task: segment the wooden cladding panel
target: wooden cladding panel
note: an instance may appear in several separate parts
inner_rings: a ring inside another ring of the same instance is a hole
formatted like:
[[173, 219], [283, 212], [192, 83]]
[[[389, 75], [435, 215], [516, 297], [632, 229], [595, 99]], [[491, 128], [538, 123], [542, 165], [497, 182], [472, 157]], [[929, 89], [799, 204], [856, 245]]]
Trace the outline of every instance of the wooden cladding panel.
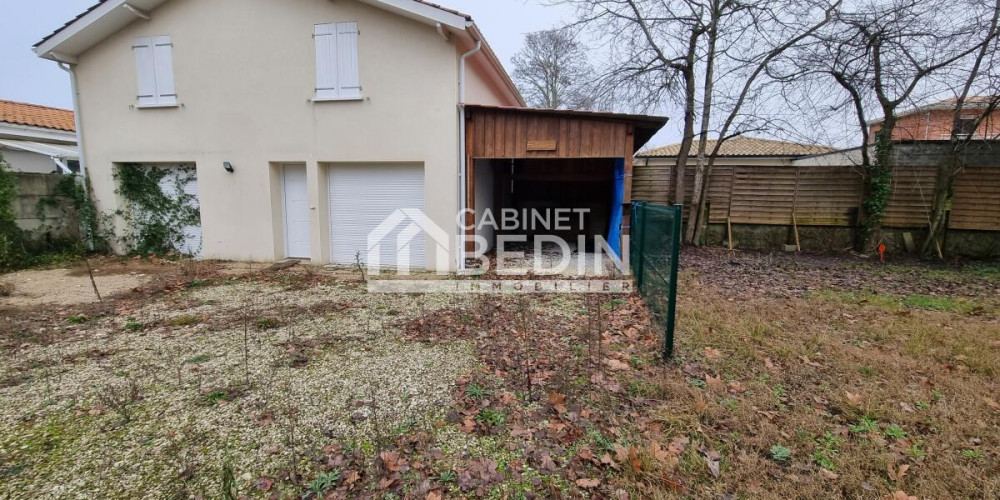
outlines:
[[900, 167], [895, 169], [892, 180], [892, 186], [883, 224], [886, 227], [908, 228], [927, 227], [929, 223], [929, 212], [932, 201], [936, 175], [936, 169], [932, 167], [918, 167], [904, 168]]
[[849, 226], [854, 224], [859, 205], [862, 186], [862, 176], [850, 167], [801, 167], [799, 171], [799, 176], [795, 206], [796, 223], [800, 225], [835, 226]]
[[730, 215], [733, 223], [764, 224], [775, 224], [782, 225], [791, 224], [796, 182], [796, 167], [736, 167], [733, 176], [732, 198]]
[[[675, 166], [669, 165], [654, 164], [644, 165], [642, 160], [633, 167], [634, 171], [632, 185], [633, 199], [654, 203], [665, 204], [671, 203], [674, 198], [672, 182], [675, 174]], [[729, 215], [729, 204], [732, 185], [733, 166], [715, 166], [713, 170], [712, 178], [709, 188], [709, 198], [710, 208], [709, 219], [711, 223], [724, 223]], [[686, 167], [685, 184], [685, 200], [689, 202], [692, 198], [695, 172], [695, 166], [690, 164]], [[685, 210], [684, 217], [688, 216], [689, 211]]]
[[[708, 194], [709, 210], [709, 223], [725, 223], [730, 213], [730, 200], [733, 182], [734, 167], [714, 167], [710, 181]], [[693, 185], [693, 178], [694, 174], [692, 171], [691, 176]]]
[[1000, 168], [971, 168], [967, 167], [958, 175], [955, 185], [955, 195], [949, 222], [949, 228], [1000, 231]]
[[630, 124], [615, 121], [554, 116], [505, 110], [476, 109], [469, 112], [470, 127], [476, 130], [469, 148], [475, 158], [615, 158], [630, 157], [629, 142]]

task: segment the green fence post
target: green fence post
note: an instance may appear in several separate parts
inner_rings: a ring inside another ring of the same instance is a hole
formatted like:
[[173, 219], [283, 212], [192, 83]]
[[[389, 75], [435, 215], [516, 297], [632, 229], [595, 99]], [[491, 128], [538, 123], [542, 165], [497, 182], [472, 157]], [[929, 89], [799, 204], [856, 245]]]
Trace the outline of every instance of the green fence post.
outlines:
[[668, 302], [667, 321], [663, 356], [665, 361], [673, 357], [674, 339], [676, 304], [677, 280], [682, 218], [682, 205], [677, 204], [672, 206], [673, 212], [672, 228], [671, 229], [672, 237], [670, 253], [671, 251], [671, 257], [668, 290]]
[[644, 250], [645, 232], [645, 204], [642, 202], [635, 202], [633, 206], [634, 207], [633, 214], [635, 219], [631, 224], [638, 229], [637, 240], [637, 249], [634, 270], [637, 288], [641, 293], [642, 289], [644, 270], [645, 254]]

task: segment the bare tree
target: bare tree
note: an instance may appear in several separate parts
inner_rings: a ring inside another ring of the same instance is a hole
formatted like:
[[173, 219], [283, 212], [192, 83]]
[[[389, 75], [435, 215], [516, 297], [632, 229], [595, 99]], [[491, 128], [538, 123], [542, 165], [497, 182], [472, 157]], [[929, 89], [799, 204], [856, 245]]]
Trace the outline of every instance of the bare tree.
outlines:
[[674, 189], [673, 203], [684, 203], [685, 170], [694, 136], [695, 118], [697, 114], [697, 79], [696, 66], [699, 56], [700, 42], [705, 32], [703, 20], [705, 6], [700, 2], [631, 0], [551, 0], [552, 3], [570, 5], [576, 7], [579, 18], [571, 27], [585, 30], [598, 41], [604, 52], [605, 65], [601, 68], [597, 81], [599, 99], [598, 106], [602, 108], [625, 107], [635, 111], [648, 112], [660, 109], [669, 101], [681, 104], [684, 110], [683, 137], [673, 181]]
[[527, 34], [524, 47], [512, 59], [514, 67], [513, 78], [529, 105], [536, 107], [558, 109], [562, 108], [583, 109], [591, 109], [595, 102], [590, 84], [593, 77], [593, 69], [588, 61], [586, 49], [574, 37], [571, 31], [563, 29], [542, 31]]
[[[939, 163], [936, 174], [934, 196], [931, 207], [928, 233], [921, 247], [921, 257], [930, 258], [936, 250], [938, 255], [942, 255], [941, 244], [946, 227], [947, 211], [953, 202], [955, 179], [964, 166], [963, 153], [977, 136], [977, 131], [984, 127], [983, 136], [993, 131], [992, 126], [987, 120], [992, 117], [1000, 104], [1000, 88], [995, 64], [998, 54], [998, 21], [1000, 17], [1000, 0], [993, 5], [992, 15], [981, 46], [970, 58], [964, 81], [956, 90], [955, 105], [953, 110], [948, 157]], [[969, 95], [977, 86], [986, 90], [990, 95], [975, 97]], [[966, 113], [967, 107], [974, 112]]]
[[[750, 131], [766, 129], [759, 114], [743, 115], [747, 102], [765, 98], [771, 86], [760, 80], [778, 79], [783, 80], [795, 77], [772, 70], [772, 65], [787, 51], [800, 44], [829, 22], [840, 5], [839, 0], [831, 4], [800, 4], [799, 8], [763, 3], [758, 9], [747, 9], [745, 18], [733, 23], [727, 30], [731, 36], [750, 37], [750, 49], [748, 56], [733, 56], [732, 72], [727, 77], [733, 90], [722, 93], [728, 97], [727, 111], [713, 148], [706, 161], [708, 126], [712, 118], [712, 99], [715, 89], [713, 74], [716, 59], [718, 22], [709, 25], [709, 48], [706, 64], [702, 124], [692, 200], [695, 211], [690, 215], [685, 237], [685, 243], [703, 244], [708, 222], [707, 205], [712, 169], [724, 142], [730, 138]], [[737, 2], [731, 9], [731, 16], [739, 16], [747, 4]], [[784, 12], [776, 11], [775, 7], [781, 8]]]
[[[779, 0], [552, 0], [556, 3], [576, 5], [579, 18], [574, 27], [587, 27], [606, 47], [608, 64], [603, 70], [601, 80], [602, 96], [636, 110], [647, 111], [665, 108], [671, 100], [684, 108], [683, 137], [672, 182], [674, 188], [673, 203], [685, 204], [685, 172], [696, 133], [695, 124], [697, 118], [699, 140], [692, 205], [693, 212], [688, 218], [686, 241], [692, 242], [705, 209], [703, 200], [710, 177], [710, 166], [725, 140], [749, 131], [766, 129], [774, 122], [759, 115], [769, 110], [745, 105], [762, 97], [763, 81], [770, 77], [769, 68], [776, 58], [827, 22], [831, 5], [824, 0], [803, 1]], [[711, 153], [708, 149], [708, 137], [720, 124], [727, 130], [720, 135]]]
[[[860, 2], [838, 12], [834, 22], [813, 37], [815, 42], [796, 55], [799, 62], [828, 77], [842, 90], [843, 101], [833, 106], [850, 106], [858, 123], [861, 140], [861, 169], [864, 180], [861, 236], [857, 242], [858, 250], [871, 250], [881, 239], [881, 226], [891, 189], [891, 176], [894, 165], [893, 136], [900, 107], [914, 104], [926, 97], [928, 77], [946, 71], [996, 37], [995, 29], [985, 35], [982, 3], [971, 0], [961, 7], [951, 0], [888, 0], [879, 2]], [[881, 123], [874, 131], [869, 128], [870, 111], [881, 111]], [[952, 12], [947, 19], [940, 16], [940, 12]]]

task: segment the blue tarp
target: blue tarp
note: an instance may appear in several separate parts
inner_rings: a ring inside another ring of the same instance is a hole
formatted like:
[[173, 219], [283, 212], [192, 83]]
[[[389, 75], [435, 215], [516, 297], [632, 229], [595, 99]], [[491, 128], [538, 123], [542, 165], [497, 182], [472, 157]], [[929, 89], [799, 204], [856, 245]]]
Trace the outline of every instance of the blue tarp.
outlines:
[[625, 158], [619, 158], [615, 160], [614, 173], [613, 194], [611, 210], [610, 225], [608, 232], [608, 241], [610, 249], [621, 259], [621, 227], [623, 216], [624, 185], [625, 177]]

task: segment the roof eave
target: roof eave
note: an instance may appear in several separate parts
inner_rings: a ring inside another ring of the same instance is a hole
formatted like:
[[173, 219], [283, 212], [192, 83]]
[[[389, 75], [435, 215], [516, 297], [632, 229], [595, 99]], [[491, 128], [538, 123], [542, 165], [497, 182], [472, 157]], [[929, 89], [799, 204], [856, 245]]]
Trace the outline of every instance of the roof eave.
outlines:
[[[168, 0], [103, 0], [82, 14], [36, 44], [32, 49], [37, 56], [56, 61], [75, 63], [75, 57], [114, 33], [142, 17]], [[365, 3], [432, 26], [439, 24], [464, 32], [471, 20], [466, 16], [451, 12], [442, 8], [415, 0], [358, 0]]]

